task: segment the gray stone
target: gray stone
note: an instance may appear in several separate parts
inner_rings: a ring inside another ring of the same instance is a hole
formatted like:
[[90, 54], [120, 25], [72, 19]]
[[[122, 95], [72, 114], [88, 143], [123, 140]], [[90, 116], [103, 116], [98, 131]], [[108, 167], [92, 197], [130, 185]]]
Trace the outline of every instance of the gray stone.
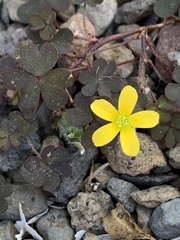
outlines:
[[[127, 45], [132, 51], [135, 55], [139, 56], [141, 53], [141, 42], [140, 37], [139, 39], [131, 40], [131, 41], [127, 43]], [[134, 29], [134, 30], [139, 28], [141, 27], [137, 24], [132, 24], [128, 25], [121, 25], [116, 29], [117, 33], [124, 33]], [[134, 34], [124, 38], [123, 40], [126, 41], [130, 40], [133, 36], [135, 39], [138, 35], [139, 34]]]
[[[134, 55], [133, 55], [132, 51], [125, 46], [120, 46], [113, 49], [111, 49], [104, 51], [96, 53], [95, 56], [97, 58], [103, 58], [107, 61], [114, 61], [118, 63], [126, 62], [126, 61], [134, 59]], [[129, 64], [124, 64], [120, 66], [117, 66], [117, 70], [116, 70], [115, 74], [119, 75], [122, 78], [126, 78], [130, 76], [133, 71], [134, 68], [132, 63], [127, 63]], [[110, 47], [114, 44], [116, 44], [119, 42], [111, 42], [109, 43], [108, 43], [99, 48], [98, 50], [104, 50], [107, 48], [112, 48]]]
[[131, 176], [123, 174], [120, 177], [120, 178], [133, 183], [134, 184], [139, 187], [150, 187], [160, 185], [164, 183], [166, 183], [177, 178], [178, 176], [179, 175], [169, 172], [171, 173], [161, 174], [153, 174], [143, 175]]
[[70, 155], [71, 160], [72, 174], [71, 176], [67, 177], [62, 177], [61, 179], [62, 181], [59, 187], [53, 191], [53, 193], [59, 202], [66, 203], [69, 199], [71, 197], [75, 196], [79, 191], [79, 189], [83, 181], [83, 180], [87, 173], [91, 165], [93, 159], [97, 156], [98, 152], [98, 149], [96, 148], [94, 149], [87, 149], [83, 155], [79, 155], [81, 154], [79, 152]]
[[108, 183], [107, 188], [107, 189], [113, 198], [114, 198], [124, 206], [126, 210], [130, 212], [130, 213], [134, 211], [137, 204], [131, 197], [130, 194], [135, 191], [139, 189], [131, 183], [123, 180], [121, 179], [115, 178], [111, 178]]
[[148, 234], [151, 234], [151, 231], [149, 225], [149, 220], [151, 215], [153, 211], [153, 209], [145, 207], [141, 205], [139, 205], [136, 207], [137, 217], [138, 224], [143, 231]]
[[113, 201], [109, 195], [103, 191], [100, 191], [96, 192], [90, 192], [92, 193], [86, 192], [79, 192], [76, 197], [72, 198], [68, 203], [67, 208], [69, 213], [71, 217], [71, 224], [73, 228], [75, 228], [76, 232], [83, 229], [83, 230], [92, 232], [93, 233], [97, 234], [101, 234], [105, 232], [105, 231], [102, 224], [102, 218], [106, 216], [114, 207]]
[[15, 235], [17, 232], [17, 231], [14, 226], [13, 222], [4, 220], [5, 221], [1, 221], [0, 224], [0, 239], [5, 240], [15, 240]]
[[[99, 172], [96, 176], [95, 174], [95, 180], [101, 184], [102, 188], [106, 188], [108, 183], [111, 178], [116, 177], [114, 178], [118, 177], [118, 174], [113, 171], [112, 170], [109, 166]], [[94, 171], [95, 171], [101, 167], [103, 165], [99, 163], [95, 163], [97, 164], [94, 164]]]
[[[102, 35], [102, 33], [106, 30], [113, 20], [117, 11], [117, 1], [115, 0], [111, 0], [111, 3], [109, 3], [109, 0], [105, 0], [100, 4], [95, 7], [86, 6], [86, 15], [90, 21], [91, 21], [95, 28], [95, 35], [98, 36]], [[81, 7], [80, 12], [83, 12], [83, 8], [82, 9]]]
[[155, 209], [152, 214], [150, 221], [150, 227], [153, 233], [159, 238], [164, 239], [168, 239], [175, 238], [180, 236], [180, 198], [178, 198], [162, 204]]
[[125, 23], [129, 24], [137, 22], [143, 18], [148, 16], [152, 14], [153, 12], [153, 7], [157, 0], [145, 0], [147, 1], [141, 0], [132, 0], [132, 1], [125, 3], [121, 6], [118, 9], [115, 19], [116, 23], [120, 24], [121, 23]]
[[4, 7], [7, 9], [10, 19], [15, 22], [21, 22], [21, 21], [18, 16], [17, 13], [19, 8], [25, 3], [26, 3], [26, 0], [4, 0]]
[[13, 187], [13, 192], [10, 196], [6, 198], [6, 200], [8, 204], [8, 209], [4, 213], [0, 215], [0, 219], [7, 220], [5, 219], [12, 220], [18, 220], [20, 219], [19, 212], [19, 202], [20, 204], [21, 202], [23, 211], [27, 220], [39, 214], [47, 209], [47, 205], [45, 197], [41, 190], [37, 188], [31, 187], [33, 186], [26, 184], [22, 184], [24, 185], [12, 185]]
[[130, 194], [133, 199], [138, 203], [146, 207], [150, 208], [154, 208], [158, 206], [160, 204], [175, 198], [179, 197], [180, 195], [179, 189], [174, 187], [170, 185], [160, 185], [162, 186], [157, 186], [153, 187], [143, 190], [135, 191]]
[[43, 238], [45, 240], [55, 240], [59, 239], [64, 240], [73, 240], [74, 238], [74, 232], [70, 225], [70, 221], [69, 216], [66, 210], [62, 209], [58, 210], [59, 209], [51, 209], [48, 213], [40, 218], [37, 223], [37, 228], [40, 234]]
[[169, 159], [169, 163], [172, 167], [176, 169], [180, 169], [180, 146], [176, 146], [165, 153], [167, 154], [167, 155]]
[[110, 165], [110, 166], [115, 172], [123, 174], [127, 174], [131, 176], [135, 176], [139, 174], [147, 174], [154, 168], [158, 166], [160, 167], [165, 166], [167, 165], [166, 161], [162, 152], [159, 148], [156, 142], [152, 140], [152, 138], [148, 135], [140, 133], [137, 133], [138, 138], [140, 142], [140, 151], [138, 155], [136, 157], [132, 158], [124, 154], [122, 150], [118, 139], [116, 144], [113, 146], [107, 146], [101, 147], [101, 150], [107, 159]]
[[15, 48], [19, 42], [26, 39], [26, 34], [24, 29], [18, 25], [16, 29], [16, 26], [12, 32], [12, 27], [9, 27], [7, 31], [1, 31], [0, 34], [0, 56], [8, 55], [13, 56]]
[[[22, 165], [24, 161], [27, 157], [32, 155], [32, 150], [30, 146], [29, 146], [25, 137], [22, 137], [21, 140], [21, 145], [18, 147], [11, 147], [8, 151], [4, 151], [0, 152], [0, 170], [6, 172], [9, 170], [17, 169], [18, 168]], [[33, 145], [37, 151], [40, 149], [40, 140], [38, 134], [34, 132], [33, 131], [30, 135], [31, 141]]]

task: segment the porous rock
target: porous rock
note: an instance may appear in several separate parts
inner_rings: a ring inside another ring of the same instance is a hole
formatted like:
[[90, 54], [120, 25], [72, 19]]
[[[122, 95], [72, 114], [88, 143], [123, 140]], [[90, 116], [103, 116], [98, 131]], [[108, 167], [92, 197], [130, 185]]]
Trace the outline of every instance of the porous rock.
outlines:
[[138, 155], [136, 157], [132, 158], [124, 154], [122, 150], [118, 139], [117, 143], [113, 146], [105, 146], [101, 148], [102, 153], [104, 154], [108, 161], [110, 165], [110, 166], [115, 172], [123, 174], [127, 174], [131, 176], [135, 176], [139, 174], [148, 174], [153, 168], [166, 166], [166, 161], [162, 152], [159, 148], [156, 142], [152, 140], [152, 138], [148, 135], [140, 133], [137, 133], [140, 143], [140, 151]]
[[162, 186], [157, 186], [149, 188], [148, 189], [135, 191], [130, 194], [133, 199], [140, 204], [146, 207], [150, 208], [154, 208], [158, 206], [160, 204], [175, 198], [179, 197], [180, 195], [179, 189], [174, 187], [170, 185], [160, 185]]
[[89, 231], [96, 234], [100, 234], [105, 232], [102, 223], [102, 218], [106, 216], [114, 207], [114, 205], [110, 195], [101, 190], [101, 191], [94, 192], [88, 193], [90, 192], [79, 192], [76, 197], [72, 198], [68, 203], [67, 208], [69, 213], [71, 217], [71, 225], [75, 228], [76, 232], [82, 229], [86, 231]]

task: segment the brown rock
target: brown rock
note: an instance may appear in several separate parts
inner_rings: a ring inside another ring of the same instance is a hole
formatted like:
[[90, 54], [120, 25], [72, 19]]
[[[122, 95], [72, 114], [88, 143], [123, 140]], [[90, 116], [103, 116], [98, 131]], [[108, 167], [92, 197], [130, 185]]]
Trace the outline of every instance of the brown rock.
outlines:
[[160, 185], [162, 186], [158, 186], [152, 187], [148, 189], [142, 190], [138, 190], [130, 194], [133, 199], [140, 204], [146, 207], [150, 208], [154, 208], [163, 203], [172, 199], [179, 197], [180, 195], [179, 189], [169, 185]]
[[127, 174], [131, 176], [135, 176], [139, 174], [148, 174], [153, 168], [158, 167], [163, 167], [167, 164], [165, 159], [163, 155], [156, 142], [152, 140], [153, 139], [149, 136], [141, 133], [137, 133], [140, 143], [140, 151], [138, 155], [134, 158], [132, 158], [128, 156], [123, 153], [118, 139], [117, 143], [113, 146], [105, 146], [101, 148], [102, 153], [104, 154], [108, 161], [110, 165], [110, 166], [115, 172], [123, 174]]

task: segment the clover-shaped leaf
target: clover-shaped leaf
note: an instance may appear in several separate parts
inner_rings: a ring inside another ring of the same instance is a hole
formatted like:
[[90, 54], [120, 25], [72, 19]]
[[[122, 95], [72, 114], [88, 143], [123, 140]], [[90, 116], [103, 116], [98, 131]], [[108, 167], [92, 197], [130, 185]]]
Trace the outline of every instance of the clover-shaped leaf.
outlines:
[[64, 87], [68, 87], [72, 86], [73, 82], [73, 78], [71, 72], [66, 69], [60, 68], [58, 69], [54, 69], [51, 71], [46, 75], [42, 77], [40, 81], [40, 85], [42, 97], [46, 104], [49, 109], [53, 110], [57, 109], [61, 109], [67, 103], [68, 99], [68, 98], [67, 94], [63, 88]]
[[[102, 0], [86, 0], [86, 2], [89, 6], [94, 7], [98, 4], [100, 4], [104, 1]], [[78, 5], [82, 4], [85, 0], [71, 0], [71, 2]]]
[[21, 111], [24, 112], [30, 113], [34, 112], [37, 108], [39, 103], [39, 99], [40, 93], [39, 84], [36, 77], [29, 74], [25, 72], [23, 72], [17, 69], [13, 68], [9, 67], [11, 68], [6, 68], [0, 72], [0, 73], [4, 86], [9, 89], [14, 90], [18, 90], [19, 92], [19, 102], [18, 104]]
[[165, 89], [165, 93], [166, 97], [172, 101], [175, 101], [179, 98], [180, 94], [180, 84], [173, 83], [169, 83], [166, 87]]
[[29, 20], [30, 16], [36, 12], [37, 12], [42, 8], [46, 6], [47, 6], [47, 5], [44, 0], [31, 0], [33, 1], [29, 1], [24, 4], [19, 8], [17, 13], [19, 17], [20, 18], [22, 23], [29, 23]]
[[64, 54], [69, 52], [70, 50], [70, 45], [73, 39], [73, 34], [71, 30], [67, 28], [62, 28], [62, 30], [61, 28], [53, 38], [51, 41], [52, 44], [53, 42], [53, 44], [57, 49], [59, 54]]
[[41, 9], [38, 14], [36, 13], [31, 15], [30, 19], [29, 21], [32, 27], [30, 28], [35, 31], [39, 31], [39, 34], [42, 39], [46, 41], [50, 40], [56, 33], [56, 28], [54, 24], [52, 23], [54, 23], [56, 19], [56, 15], [55, 11], [54, 11], [49, 7], [45, 7]]
[[0, 149], [3, 149], [5, 151], [10, 150], [8, 149], [12, 146], [17, 147], [21, 144], [20, 140], [21, 134], [20, 134], [17, 132], [12, 132], [10, 128], [10, 126], [6, 126], [2, 128], [0, 128]]
[[69, 153], [68, 153], [67, 149], [61, 146], [60, 146], [52, 152], [51, 162], [50, 165], [51, 169], [52, 169], [63, 177], [68, 177], [72, 175], [72, 167], [70, 165], [71, 162]]
[[178, 129], [180, 129], [180, 113], [178, 112], [174, 112], [173, 114], [172, 112], [171, 125], [172, 127]]
[[24, 166], [27, 171], [29, 171], [29, 178], [30, 184], [36, 187], [42, 187], [47, 191], [52, 191], [59, 186], [61, 181], [59, 176], [56, 172], [51, 169], [47, 163], [43, 162], [43, 158], [42, 160], [35, 156], [31, 156], [27, 158], [24, 163]]
[[70, 5], [70, 0], [45, 0], [48, 5], [49, 6], [57, 11], [62, 11], [68, 9], [68, 8]]
[[158, 104], [157, 105], [159, 109], [166, 110], [172, 110], [173, 106], [173, 104], [165, 95], [161, 95], [158, 99]]
[[163, 140], [163, 139], [167, 132], [169, 128], [167, 125], [159, 125], [151, 129], [151, 134], [152, 138], [156, 141], [160, 141]]
[[155, 14], [162, 18], [165, 18], [170, 16], [174, 14], [178, 8], [180, 4], [180, 0], [159, 0], [155, 3], [154, 8], [154, 10]]
[[14, 54], [17, 62], [24, 70], [36, 76], [42, 76], [49, 72], [55, 65], [57, 61], [58, 57], [57, 49], [50, 43], [45, 43], [41, 45], [39, 49], [36, 45], [27, 41], [23, 41], [16, 47], [15, 52]]
[[83, 111], [78, 108], [69, 108], [71, 109], [67, 109], [65, 115], [67, 122], [69, 126], [82, 127], [86, 126], [88, 124], [92, 121], [92, 115], [88, 115], [87, 113]]
[[173, 71], [173, 77], [174, 81], [177, 81], [175, 82], [180, 83], [180, 66], [177, 66]]
[[79, 80], [84, 86], [83, 86], [81, 91], [83, 95], [88, 97], [94, 95], [97, 91], [99, 96], [104, 96], [111, 97], [111, 93], [114, 92], [118, 92], [122, 89], [124, 84], [122, 80], [118, 77], [116, 76], [112, 76], [116, 69], [116, 65], [115, 62], [110, 62], [109, 64], [103, 59], [97, 59], [93, 64], [93, 66], [92, 71], [88, 70], [80, 73]]
[[39, 128], [38, 127], [36, 123], [35, 117], [27, 118], [20, 112], [18, 111], [12, 111], [12, 113], [11, 111], [9, 115], [10, 119], [10, 122], [11, 126], [15, 127], [22, 136], [26, 136], [29, 132], [34, 131], [35, 131]]

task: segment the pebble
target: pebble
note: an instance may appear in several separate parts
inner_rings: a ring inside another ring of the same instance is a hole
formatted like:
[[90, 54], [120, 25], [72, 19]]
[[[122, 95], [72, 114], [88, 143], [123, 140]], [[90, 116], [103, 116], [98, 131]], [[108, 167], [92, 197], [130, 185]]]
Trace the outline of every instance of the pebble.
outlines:
[[[61, 28], [68, 28], [75, 34], [73, 35], [77, 37], [73, 39], [71, 46], [71, 50], [68, 54], [64, 55], [60, 55], [58, 61], [58, 66], [61, 67], [65, 67], [69, 66], [74, 63], [75, 58], [79, 58], [79, 56], [84, 56], [84, 55], [86, 51], [87, 45], [89, 42], [89, 41], [84, 39], [88, 38], [90, 38], [89, 39], [95, 36], [95, 29], [93, 25], [88, 19], [89, 18], [85, 17], [86, 27], [86, 33], [84, 29], [84, 23], [83, 25], [84, 19], [83, 14], [79, 13], [76, 13], [67, 21], [61, 25]], [[87, 59], [91, 62], [93, 61], [93, 57], [91, 56]], [[86, 62], [85, 62], [86, 64], [88, 63]]]
[[[102, 188], [106, 188], [108, 183], [110, 179], [114, 177], [118, 177], [118, 174], [113, 171], [112, 170], [109, 166], [99, 172], [97, 175], [96, 174], [94, 179], [98, 182], [100, 183]], [[94, 171], [95, 171], [103, 165], [99, 163], [95, 163], [97, 164], [94, 164]]]
[[62, 181], [59, 187], [53, 191], [54, 196], [56, 197], [56, 201], [63, 203], [67, 203], [70, 198], [74, 196], [78, 193], [85, 176], [91, 165], [93, 159], [97, 156], [98, 152], [98, 151], [97, 147], [93, 149], [87, 149], [83, 155], [78, 154], [80, 153], [71, 154], [71, 161], [70, 159], [72, 170], [72, 175], [68, 177], [62, 177], [61, 179]]
[[149, 15], [153, 14], [153, 7], [157, 0], [145, 0], [147, 1], [139, 0], [135, 0], [125, 3], [118, 8], [115, 19], [116, 23], [121, 24], [119, 23], [124, 23], [129, 24], [137, 22], [145, 17], [149, 16]]
[[76, 197], [73, 198], [68, 202], [67, 207], [69, 213], [71, 217], [71, 224], [74, 229], [75, 227], [76, 232], [83, 229], [83, 230], [93, 232], [91, 233], [100, 234], [105, 233], [105, 231], [102, 224], [102, 218], [106, 216], [114, 207], [114, 204], [109, 194], [108, 194], [101, 190], [102, 191], [88, 193], [90, 192], [79, 192]]
[[13, 32], [12, 30], [12, 26], [10, 26], [7, 30], [3, 31], [0, 32], [0, 57], [5, 56], [3, 55], [8, 55], [13, 56], [14, 54], [15, 47], [16, 47], [18, 43], [26, 38], [26, 34], [24, 29], [18, 25], [19, 26], [15, 25]]
[[180, 146], [176, 146], [165, 153], [167, 154], [167, 155], [169, 159], [169, 163], [172, 167], [176, 169], [180, 169]]
[[165, 158], [163, 154], [159, 148], [156, 142], [152, 140], [152, 139], [149, 135], [140, 133], [137, 133], [140, 143], [140, 151], [138, 155], [134, 158], [131, 158], [123, 153], [118, 139], [117, 143], [113, 146], [105, 146], [101, 148], [102, 153], [104, 154], [108, 161], [110, 165], [110, 166], [115, 172], [123, 174], [127, 174], [131, 176], [135, 176], [141, 174], [149, 174], [152, 169], [158, 166], [160, 167], [165, 166], [167, 165]]
[[[127, 43], [127, 45], [132, 51], [135, 55], [139, 56], [141, 53], [141, 40], [139, 39], [135, 40], [131, 40], [131, 41]], [[131, 24], [127, 25], [121, 25], [116, 29], [117, 33], [122, 33], [127, 32], [134, 29], [138, 29], [141, 27], [137, 24]], [[133, 37], [137, 37], [138, 35], [139, 34], [136, 34], [123, 38], [124, 41], [126, 41], [132, 38]]]
[[137, 216], [137, 220], [138, 224], [143, 231], [148, 234], [151, 234], [151, 231], [149, 225], [149, 220], [153, 211], [153, 209], [145, 207], [141, 205], [137, 205], [136, 210]]
[[150, 187], [160, 185], [164, 183], [166, 183], [177, 178], [178, 176], [179, 175], [169, 172], [171, 173], [161, 174], [155, 174], [151, 173], [147, 175], [143, 175], [131, 176], [124, 174], [121, 175], [120, 178], [133, 183], [134, 184], [139, 187]]
[[175, 198], [179, 197], [180, 195], [179, 189], [174, 187], [170, 185], [160, 185], [162, 186], [157, 186], [149, 188], [148, 189], [135, 191], [130, 194], [133, 199], [138, 203], [146, 207], [150, 208], [154, 208], [158, 206], [160, 204], [168, 201]]
[[175, 238], [180, 236], [180, 198], [178, 198], [162, 204], [155, 209], [152, 214], [150, 220], [150, 227], [152, 231], [158, 238], [163, 239], [168, 239]]
[[[95, 56], [97, 58], [103, 58], [107, 61], [114, 61], [117, 63], [119, 63], [126, 62], [126, 61], [134, 59], [134, 55], [133, 55], [132, 51], [125, 46], [119, 46], [119, 47], [112, 49], [96, 53]], [[117, 74], [122, 78], [126, 78], [130, 76], [134, 69], [133, 65], [132, 63], [128, 63], [120, 66], [117, 66], [117, 69], [115, 73]], [[100, 51], [107, 48], [111, 47], [113, 44], [117, 44], [119, 42], [110, 42], [112, 43], [108, 43], [99, 48]]]
[[23, 204], [22, 205], [22, 208], [25, 215], [26, 219], [29, 219], [39, 214], [47, 209], [47, 205], [45, 196], [40, 189], [32, 187], [32, 186], [28, 184], [18, 185], [13, 184], [12, 186], [13, 188], [13, 192], [9, 197], [5, 198], [8, 204], [8, 209], [4, 213], [0, 215], [0, 219], [3, 220], [7, 220], [5, 219], [11, 220], [15, 220], [15, 221], [20, 219], [19, 212], [19, 203]]
[[[113, 20], [117, 11], [117, 1], [115, 0], [111, 0], [111, 3], [109, 3], [109, 0], [102, 0], [104, 1], [100, 4], [96, 5], [96, 7], [92, 7], [88, 6], [86, 8], [86, 14], [89, 20], [91, 21], [95, 28], [95, 35], [98, 37], [104, 33]], [[81, 7], [80, 12], [83, 12], [83, 8], [82, 9]]]
[[133, 192], [138, 190], [138, 188], [131, 183], [123, 180], [121, 179], [115, 178], [111, 178], [108, 183], [107, 188], [107, 189], [111, 195], [116, 201], [122, 203], [125, 208], [125, 209], [131, 213], [134, 212], [135, 209], [137, 204], [132, 198], [130, 194]]
[[27, 0], [3, 0], [4, 2], [4, 6], [7, 10], [10, 18], [12, 20], [10, 21], [17, 22], [21, 22], [21, 21], [17, 14], [18, 10], [26, 1]]
[[17, 234], [17, 231], [12, 221], [4, 220], [5, 221], [1, 221], [0, 224], [0, 239], [3, 240], [15, 240], [15, 234]]
[[[7, 172], [7, 171], [19, 168], [27, 157], [32, 155], [32, 151], [30, 146], [29, 146], [25, 137], [22, 137], [21, 140], [21, 145], [18, 147], [11, 147], [8, 151], [0, 152], [0, 171], [2, 171]], [[33, 131], [30, 135], [31, 141], [33, 145], [37, 151], [40, 149], [40, 140], [38, 134], [34, 132]]]
[[74, 230], [71, 228], [70, 223], [69, 215], [65, 209], [50, 209], [50, 211], [45, 215], [40, 218], [37, 223], [36, 226], [40, 234], [43, 238], [45, 240], [55, 240], [59, 239], [64, 240], [73, 240], [74, 238]]

